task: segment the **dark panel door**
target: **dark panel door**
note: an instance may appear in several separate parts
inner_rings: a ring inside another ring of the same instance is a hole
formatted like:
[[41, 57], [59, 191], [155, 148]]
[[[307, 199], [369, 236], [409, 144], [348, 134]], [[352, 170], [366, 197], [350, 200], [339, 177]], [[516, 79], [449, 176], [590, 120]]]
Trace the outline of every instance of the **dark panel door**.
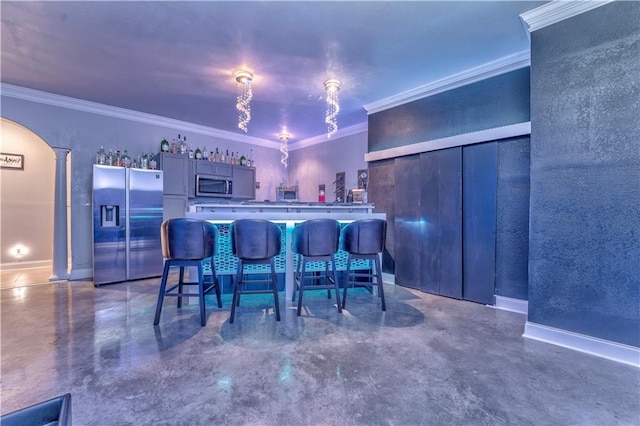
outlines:
[[451, 148], [444, 150], [434, 151], [421, 154], [421, 221], [422, 225], [421, 264], [421, 289], [426, 292], [457, 298], [462, 298], [462, 231], [461, 192], [461, 148]]
[[425, 292], [436, 294], [440, 293], [440, 222], [440, 157], [438, 151], [421, 154], [420, 172], [421, 176], [420, 184], [421, 194], [421, 244], [420, 248], [421, 270], [420, 289]]
[[463, 278], [462, 271], [462, 147], [457, 147], [440, 151], [440, 171], [441, 191], [440, 195], [441, 217], [441, 272], [440, 295], [461, 299]]
[[369, 173], [368, 192], [369, 202], [374, 204], [374, 212], [379, 212], [386, 213], [387, 219], [387, 232], [385, 249], [382, 256], [382, 266], [383, 272], [388, 273], [395, 274], [395, 248], [393, 243], [395, 240], [395, 161], [392, 159], [388, 160], [376, 161], [368, 164]]
[[394, 173], [395, 177], [395, 233], [394, 237], [395, 265], [395, 278], [397, 284], [413, 288], [420, 288], [420, 238], [421, 234], [420, 227], [420, 155], [413, 155], [395, 159]]
[[497, 142], [465, 146], [463, 152], [463, 272], [464, 276], [463, 285], [463, 299], [486, 304], [494, 304], [495, 275], [496, 207], [497, 159]]

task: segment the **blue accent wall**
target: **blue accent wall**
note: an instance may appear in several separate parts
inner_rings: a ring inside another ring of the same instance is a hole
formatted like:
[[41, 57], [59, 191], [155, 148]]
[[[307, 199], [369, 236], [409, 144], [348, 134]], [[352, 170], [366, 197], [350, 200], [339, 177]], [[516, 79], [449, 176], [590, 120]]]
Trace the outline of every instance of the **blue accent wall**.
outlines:
[[529, 121], [530, 117], [530, 71], [527, 67], [418, 100], [370, 115], [368, 125], [369, 142], [368, 147], [369, 152], [416, 143]]
[[640, 340], [640, 2], [613, 2], [532, 33], [531, 78], [531, 172], [529, 272], [529, 321], [544, 325], [638, 347]]

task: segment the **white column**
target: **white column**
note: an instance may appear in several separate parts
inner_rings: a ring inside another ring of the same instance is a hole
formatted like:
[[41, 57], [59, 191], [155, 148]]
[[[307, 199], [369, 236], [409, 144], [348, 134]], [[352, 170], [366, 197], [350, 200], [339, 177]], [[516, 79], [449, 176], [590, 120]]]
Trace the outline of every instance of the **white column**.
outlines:
[[63, 148], [53, 148], [56, 156], [55, 179], [54, 218], [53, 253], [52, 274], [49, 279], [51, 281], [69, 279], [68, 268], [67, 220], [67, 189], [66, 162], [69, 149]]

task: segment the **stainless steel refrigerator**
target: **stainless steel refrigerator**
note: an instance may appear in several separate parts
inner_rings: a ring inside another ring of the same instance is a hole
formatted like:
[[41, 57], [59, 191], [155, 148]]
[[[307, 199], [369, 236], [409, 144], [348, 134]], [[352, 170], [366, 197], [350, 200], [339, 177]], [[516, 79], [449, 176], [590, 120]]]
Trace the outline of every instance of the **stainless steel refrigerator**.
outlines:
[[159, 170], [144, 170], [98, 165], [93, 165], [93, 269], [95, 287], [104, 284], [158, 276], [162, 275], [163, 263], [160, 232], [163, 215], [163, 172]]

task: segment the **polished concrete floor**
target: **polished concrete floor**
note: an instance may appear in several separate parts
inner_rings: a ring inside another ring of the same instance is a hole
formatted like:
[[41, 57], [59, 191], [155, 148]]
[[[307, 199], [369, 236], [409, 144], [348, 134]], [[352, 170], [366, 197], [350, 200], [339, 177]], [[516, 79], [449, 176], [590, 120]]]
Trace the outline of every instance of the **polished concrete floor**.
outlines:
[[275, 322], [269, 296], [244, 296], [234, 324], [229, 324], [230, 296], [224, 295], [224, 309], [216, 308], [213, 296], [209, 302], [207, 326], [201, 327], [196, 303], [177, 310], [174, 299], [167, 299], [159, 327], [152, 326], [159, 279], [154, 279], [96, 287], [90, 282], [69, 282], [3, 289], [1, 293], [1, 409], [4, 413], [69, 392], [71, 396], [74, 425], [537, 425], [640, 425], [640, 369], [521, 337], [525, 320], [523, 315], [422, 293], [397, 286], [386, 286], [388, 312], [382, 313], [378, 299], [361, 290], [353, 293], [343, 314], [339, 314], [323, 290], [305, 295], [305, 311], [297, 318], [294, 309], [282, 299], [282, 322]]
[[0, 289], [22, 287], [32, 285], [46, 284], [50, 283], [50, 278], [52, 274], [52, 268], [48, 266], [46, 267], [37, 267], [17, 269], [3, 270], [0, 269]]

